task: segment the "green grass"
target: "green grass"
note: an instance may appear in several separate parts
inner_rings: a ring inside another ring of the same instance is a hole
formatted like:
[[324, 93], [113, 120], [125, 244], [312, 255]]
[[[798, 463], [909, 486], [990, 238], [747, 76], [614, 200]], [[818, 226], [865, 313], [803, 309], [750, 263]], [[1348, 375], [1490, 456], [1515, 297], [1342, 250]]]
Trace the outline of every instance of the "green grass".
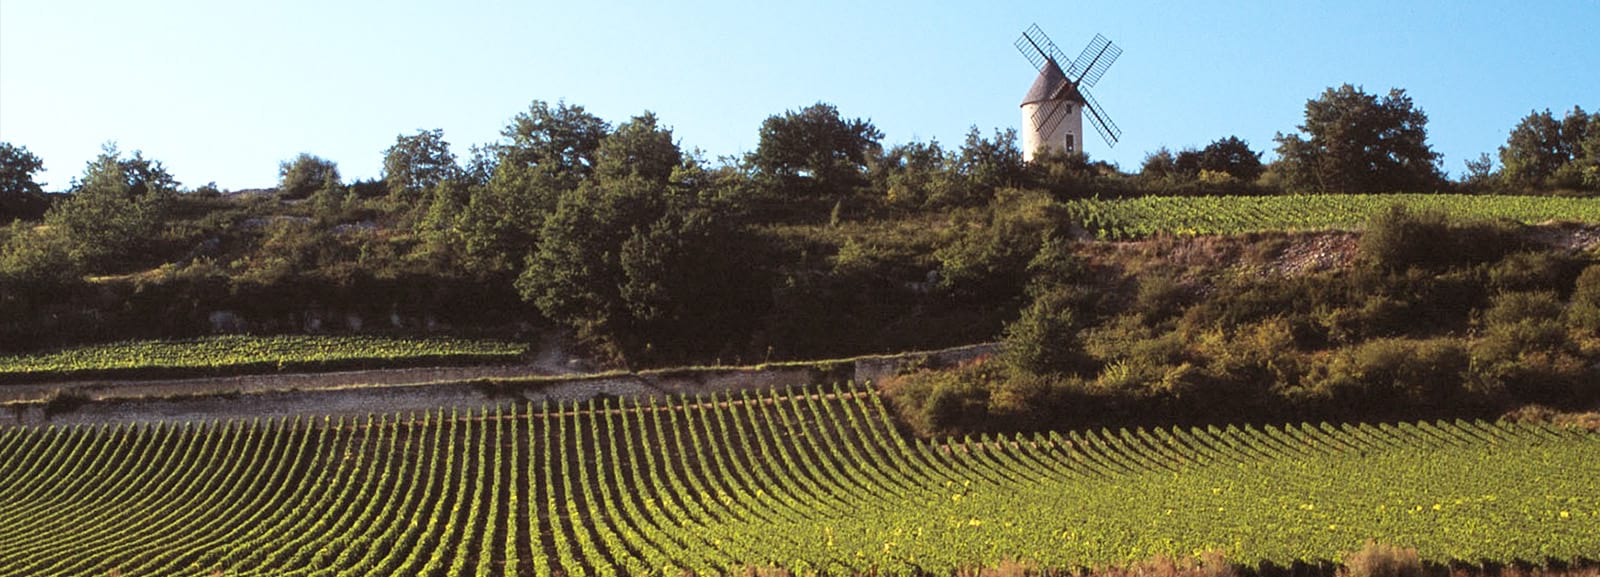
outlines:
[[1087, 199], [1066, 201], [1070, 216], [1099, 238], [1126, 239], [1161, 234], [1193, 235], [1330, 229], [1357, 230], [1374, 214], [1396, 204], [1412, 209], [1434, 209], [1460, 220], [1488, 220], [1503, 219], [1532, 224], [1550, 221], [1600, 222], [1600, 199], [1527, 196], [1485, 196], [1438, 194], [1391, 194], [1349, 195], [1327, 194], [1248, 197], [1147, 197], [1112, 200]]
[[1048, 568], [1086, 567], [1217, 550], [1243, 564], [1331, 561], [1371, 539], [1411, 548], [1432, 562], [1572, 561], [1600, 557], [1600, 434], [1584, 430], [1485, 422], [1109, 431], [920, 442], [895, 433], [882, 400], [868, 388], [836, 388], [671, 400], [664, 405], [603, 402], [344, 419], [0, 429], [0, 575], [297, 575], [314, 573], [376, 575], [663, 575], [724, 573], [748, 566], [780, 566], [797, 572], [938, 574], [1015, 559]]
[[282, 370], [324, 370], [418, 365], [423, 363], [458, 364], [513, 361], [528, 349], [526, 344], [499, 341], [444, 338], [412, 339], [357, 336], [264, 336], [232, 335], [175, 341], [146, 340], [77, 347], [41, 354], [0, 356], [0, 383], [86, 377], [150, 377], [268, 372]]

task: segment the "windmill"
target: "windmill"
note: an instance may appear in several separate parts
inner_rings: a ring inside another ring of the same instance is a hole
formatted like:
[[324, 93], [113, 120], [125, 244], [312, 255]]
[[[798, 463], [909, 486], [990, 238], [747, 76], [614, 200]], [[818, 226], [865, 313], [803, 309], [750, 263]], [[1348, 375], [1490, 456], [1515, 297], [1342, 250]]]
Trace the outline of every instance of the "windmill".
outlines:
[[[1121, 49], [1099, 34], [1086, 46], [1078, 58], [1069, 62], [1062, 53], [1037, 25], [1033, 23], [1016, 42], [1014, 46], [1038, 69], [1039, 74], [1021, 103], [1023, 120], [1022, 141], [1025, 161], [1031, 161], [1036, 152], [1046, 148], [1059, 151], [1073, 152], [1083, 150], [1082, 122], [1085, 111], [1093, 126], [1109, 146], [1114, 146], [1122, 133], [1086, 89], [1096, 84], [1121, 53]], [[1068, 68], [1062, 69], [1061, 63], [1069, 63]]]

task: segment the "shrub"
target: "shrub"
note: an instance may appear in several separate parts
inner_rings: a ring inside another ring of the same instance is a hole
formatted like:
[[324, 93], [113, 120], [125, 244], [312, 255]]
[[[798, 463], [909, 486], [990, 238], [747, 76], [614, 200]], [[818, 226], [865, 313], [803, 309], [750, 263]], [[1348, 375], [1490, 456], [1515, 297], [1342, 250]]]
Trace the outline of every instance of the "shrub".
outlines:
[[1414, 401], [1436, 402], [1445, 400], [1462, 385], [1470, 368], [1471, 358], [1464, 343], [1457, 339], [1445, 337], [1425, 340], [1398, 338], [1376, 339], [1337, 351], [1317, 376], [1310, 378], [1310, 389], [1324, 396], [1336, 399], [1365, 398], [1377, 403], [1399, 395]]
[[1339, 575], [1345, 577], [1423, 577], [1423, 567], [1417, 551], [1412, 548], [1402, 548], [1375, 542], [1369, 540], [1361, 549], [1344, 554], [1342, 561], [1344, 566]]
[[1146, 323], [1153, 324], [1169, 319], [1181, 313], [1191, 299], [1192, 289], [1171, 276], [1163, 273], [1140, 277], [1134, 304], [1135, 311], [1142, 315]]
[[1600, 331], [1600, 263], [1586, 267], [1578, 277], [1567, 310], [1568, 321], [1572, 326], [1595, 333]]
[[1073, 312], [1066, 291], [1056, 290], [1040, 294], [1022, 314], [1020, 318], [1006, 327], [1003, 348], [1005, 359], [1012, 368], [1027, 374], [1064, 374], [1079, 366], [1082, 357]]
[[1242, 326], [1232, 330], [1216, 329], [1200, 335], [1196, 344], [1199, 356], [1205, 361], [1206, 370], [1212, 378], [1251, 388], [1265, 389], [1297, 386], [1305, 370], [1305, 355], [1292, 346], [1295, 341], [1290, 321], [1282, 316]]
[[1542, 401], [1571, 400], [1572, 386], [1580, 385], [1593, 375], [1582, 360], [1572, 354], [1573, 347], [1566, 329], [1560, 319], [1564, 308], [1553, 292], [1517, 292], [1498, 295], [1484, 315], [1484, 335], [1473, 343], [1472, 351], [1474, 387], [1492, 391], [1502, 390], [1521, 400]]
[[884, 389], [903, 420], [917, 435], [926, 436], [946, 434], [982, 428], [987, 420], [992, 391], [1005, 377], [1004, 372], [997, 364], [979, 360], [950, 370], [924, 370], [887, 379]]
[[1381, 271], [1396, 272], [1415, 267], [1434, 270], [1457, 265], [1497, 261], [1508, 254], [1522, 249], [1526, 245], [1516, 223], [1499, 221], [1464, 224], [1453, 224], [1444, 213], [1436, 210], [1412, 211], [1401, 205], [1394, 205], [1375, 215], [1367, 222], [1358, 247], [1361, 260]]
[[[1487, 329], [1491, 333], [1512, 331], [1525, 326], [1553, 325], [1556, 320], [1560, 318], [1563, 308], [1559, 300], [1553, 292], [1541, 291], [1539, 292], [1512, 292], [1499, 294], [1493, 300], [1491, 306], [1485, 313], [1484, 318]], [[1532, 344], [1548, 344], [1553, 345], [1558, 343], [1528, 343]]]
[[1489, 285], [1495, 289], [1507, 291], [1553, 290], [1562, 288], [1570, 282], [1574, 262], [1549, 251], [1541, 252], [1520, 252], [1509, 255], [1489, 268]]
[[1397, 271], [1416, 266], [1437, 266], [1453, 256], [1449, 222], [1442, 212], [1433, 211], [1413, 212], [1401, 205], [1394, 205], [1371, 218], [1366, 225], [1359, 244], [1359, 254], [1366, 261], [1382, 270]]

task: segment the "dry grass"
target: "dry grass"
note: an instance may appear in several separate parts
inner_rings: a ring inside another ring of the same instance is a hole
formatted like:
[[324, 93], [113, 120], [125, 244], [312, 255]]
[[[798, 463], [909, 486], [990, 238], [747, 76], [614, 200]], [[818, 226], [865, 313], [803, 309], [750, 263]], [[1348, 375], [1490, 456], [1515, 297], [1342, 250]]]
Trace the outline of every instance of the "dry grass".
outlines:
[[1424, 568], [1415, 548], [1404, 548], [1368, 541], [1362, 549], [1344, 554], [1342, 559], [1344, 567], [1340, 572], [1340, 577], [1424, 577]]
[[1572, 412], [1561, 411], [1537, 404], [1523, 406], [1501, 416], [1501, 420], [1523, 423], [1546, 424], [1585, 429], [1591, 431], [1600, 431], [1600, 411]]
[[[1208, 551], [1197, 557], [1176, 558], [1161, 556], [1123, 566], [1112, 566], [1086, 570], [1039, 567], [1036, 563], [1008, 560], [991, 567], [975, 567], [957, 571], [952, 577], [1235, 577], [1269, 575], [1329, 575], [1329, 566], [1304, 568], [1300, 570], [1280, 568], [1276, 570], [1245, 568], [1228, 561], [1221, 551]], [[1338, 577], [1600, 577], [1600, 565], [1571, 568], [1555, 568], [1506, 566], [1493, 568], [1473, 567], [1446, 568], [1438, 565], [1424, 565], [1415, 549], [1393, 546], [1370, 541], [1360, 549], [1346, 553], [1334, 574]], [[795, 574], [786, 569], [771, 567], [748, 567], [730, 574], [734, 577], [814, 577], [814, 574]], [[879, 577], [879, 573], [854, 574], [854, 577]]]

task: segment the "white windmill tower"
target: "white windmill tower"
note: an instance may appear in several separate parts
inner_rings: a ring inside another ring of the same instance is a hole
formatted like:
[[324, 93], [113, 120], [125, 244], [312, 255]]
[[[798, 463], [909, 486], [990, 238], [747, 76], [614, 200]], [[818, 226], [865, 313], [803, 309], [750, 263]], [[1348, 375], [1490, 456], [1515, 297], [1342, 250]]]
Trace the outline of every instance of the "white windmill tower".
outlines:
[[1087, 87], [1093, 87], [1123, 51], [1098, 33], [1075, 61], [1066, 70], [1059, 65], [1067, 59], [1035, 23], [1025, 31], [1014, 45], [1040, 72], [1022, 102], [1022, 146], [1025, 161], [1031, 161], [1037, 152], [1043, 149], [1068, 152], [1083, 151], [1083, 118], [1086, 114], [1094, 127], [1110, 146], [1114, 146], [1122, 133], [1087, 91]]

